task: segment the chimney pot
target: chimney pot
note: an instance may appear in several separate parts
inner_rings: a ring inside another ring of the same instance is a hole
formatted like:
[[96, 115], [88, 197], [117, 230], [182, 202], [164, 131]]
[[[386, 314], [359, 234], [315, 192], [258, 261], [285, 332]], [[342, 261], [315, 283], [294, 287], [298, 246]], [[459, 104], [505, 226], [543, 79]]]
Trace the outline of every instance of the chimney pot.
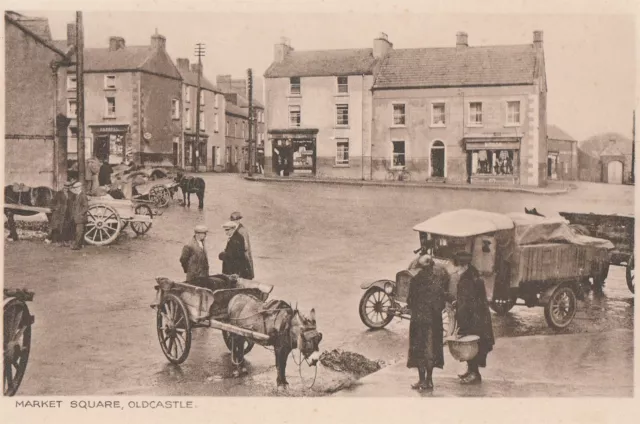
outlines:
[[109, 38], [109, 51], [115, 51], [121, 49], [125, 47], [125, 42], [124, 38], [115, 36], [113, 36]]
[[533, 32], [533, 41], [534, 45], [538, 46], [542, 46], [543, 42], [543, 31], [539, 30], [537, 30]]
[[294, 50], [290, 44], [290, 40], [285, 37], [281, 37], [280, 42], [274, 46], [274, 61], [278, 63], [283, 62], [290, 52]]
[[459, 47], [468, 47], [468, 34], [465, 32], [459, 31], [461, 32], [457, 32], [456, 37], [456, 46]]
[[166, 48], [166, 38], [163, 36], [157, 33], [157, 28], [155, 34], [151, 36], [151, 47], [155, 50], [159, 51], [160, 50], [164, 51]]
[[373, 54], [376, 59], [382, 58], [382, 57], [386, 56], [389, 51], [393, 49], [393, 44], [388, 40], [388, 36], [385, 32], [380, 32], [378, 38], [374, 39], [373, 46]]

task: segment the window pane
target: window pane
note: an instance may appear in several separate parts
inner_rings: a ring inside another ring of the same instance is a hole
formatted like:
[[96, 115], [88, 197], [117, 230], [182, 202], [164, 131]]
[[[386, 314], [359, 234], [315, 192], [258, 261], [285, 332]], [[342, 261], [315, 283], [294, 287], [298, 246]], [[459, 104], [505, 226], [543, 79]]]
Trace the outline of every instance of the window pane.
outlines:
[[338, 82], [338, 92], [341, 93], [347, 93], [348, 91], [348, 77], [344, 76], [337, 78]]
[[348, 125], [349, 123], [348, 109], [348, 105], [340, 104], [342, 105], [336, 105], [337, 111], [337, 125]]
[[336, 147], [337, 145], [336, 156], [336, 164], [349, 164], [349, 145], [348, 140], [337, 141]]
[[405, 105], [403, 104], [396, 104], [394, 105], [393, 106], [393, 124], [396, 125], [405, 125]]
[[437, 103], [433, 105], [433, 114], [432, 123], [436, 125], [444, 125], [445, 123], [445, 104], [443, 103]]
[[474, 102], [470, 103], [470, 111], [469, 122], [478, 124], [482, 123], [482, 103], [480, 102]]
[[405, 166], [405, 141], [393, 141], [393, 166]]
[[300, 94], [300, 77], [291, 77], [290, 80], [290, 93], [293, 94]]

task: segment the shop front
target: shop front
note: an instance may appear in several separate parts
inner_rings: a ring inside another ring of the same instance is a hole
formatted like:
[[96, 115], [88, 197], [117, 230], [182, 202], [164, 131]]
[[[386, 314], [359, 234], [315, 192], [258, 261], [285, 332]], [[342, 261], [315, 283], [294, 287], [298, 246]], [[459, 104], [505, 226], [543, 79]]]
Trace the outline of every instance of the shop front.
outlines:
[[317, 129], [300, 129], [296, 130], [273, 130], [269, 131], [272, 148], [272, 170], [275, 175], [282, 176], [316, 176], [316, 170], [317, 155], [316, 144]]
[[208, 135], [200, 135], [196, 140], [196, 135], [191, 133], [184, 133], [184, 163], [186, 168], [193, 169], [193, 150], [194, 146], [198, 146], [195, 152], [198, 170], [206, 170], [207, 164], [207, 145]]
[[464, 141], [467, 158], [467, 168], [468, 182], [472, 184], [494, 184], [515, 185], [519, 184], [520, 180], [519, 176], [520, 170], [520, 137], [503, 137], [483, 138], [467, 137]]
[[130, 143], [128, 139], [129, 131], [129, 124], [113, 125], [89, 125], [92, 136], [92, 155], [102, 162], [106, 160], [111, 164], [127, 163], [132, 159], [131, 155], [132, 151]]

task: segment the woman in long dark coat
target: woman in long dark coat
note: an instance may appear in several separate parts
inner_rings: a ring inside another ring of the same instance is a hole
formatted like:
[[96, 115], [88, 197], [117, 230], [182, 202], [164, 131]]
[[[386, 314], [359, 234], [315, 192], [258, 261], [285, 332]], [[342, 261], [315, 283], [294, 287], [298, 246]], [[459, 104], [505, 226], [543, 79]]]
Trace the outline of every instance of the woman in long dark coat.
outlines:
[[462, 384], [477, 384], [481, 382], [479, 367], [486, 367], [486, 359], [489, 352], [493, 349], [494, 339], [491, 316], [484, 283], [477, 269], [471, 265], [472, 255], [467, 252], [457, 252], [456, 257], [457, 265], [463, 267], [463, 271], [458, 282], [457, 293], [456, 321], [459, 328], [458, 332], [459, 336], [468, 335], [476, 335], [480, 337], [479, 344], [479, 351], [476, 357], [467, 362], [468, 369], [466, 373], [459, 376]]
[[435, 267], [432, 259], [426, 255], [420, 257], [417, 264], [421, 269], [412, 279], [410, 283], [407, 305], [411, 312], [408, 359], [407, 368], [418, 368], [419, 381], [411, 387], [417, 390], [433, 390], [432, 372], [435, 367], [442, 369], [444, 365], [443, 344], [443, 331], [442, 312], [445, 306], [445, 295], [448, 283], [448, 274], [444, 270]]
[[228, 238], [227, 244], [224, 252], [220, 253], [219, 258], [222, 262], [222, 273], [228, 275], [235, 274], [241, 278], [248, 279], [253, 279], [253, 273], [249, 262], [245, 254], [245, 241], [241, 234], [237, 231], [238, 223], [234, 221], [230, 221], [223, 225]]

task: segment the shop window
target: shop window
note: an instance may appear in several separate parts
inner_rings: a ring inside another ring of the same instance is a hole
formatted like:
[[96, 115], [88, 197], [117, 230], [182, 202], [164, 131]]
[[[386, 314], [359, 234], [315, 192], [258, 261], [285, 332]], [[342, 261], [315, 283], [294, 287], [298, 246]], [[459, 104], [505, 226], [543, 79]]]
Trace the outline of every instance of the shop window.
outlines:
[[393, 104], [393, 125], [396, 126], [404, 126], [406, 121], [405, 112], [405, 104]]
[[289, 122], [291, 127], [300, 127], [301, 123], [301, 108], [298, 104], [293, 106], [289, 106]]
[[290, 80], [290, 94], [295, 95], [300, 95], [301, 93], [301, 82], [300, 77], [291, 77]]
[[338, 93], [348, 93], [348, 77], [346, 76], [339, 76], [338, 78], [337, 76], [337, 81]]
[[341, 139], [337, 141], [336, 160], [336, 165], [349, 165], [349, 143], [348, 139]]
[[393, 150], [392, 163], [394, 167], [401, 166], [406, 166], [405, 157], [405, 141], [393, 141]]
[[514, 175], [517, 161], [517, 150], [480, 150], [472, 152], [472, 175]]
[[445, 103], [432, 103], [432, 126], [446, 126], [445, 109]]
[[348, 104], [340, 104], [336, 105], [337, 116], [337, 120], [336, 122], [338, 126], [344, 126], [349, 125], [349, 108]]
[[482, 102], [470, 102], [469, 105], [469, 124], [474, 125], [482, 125], [483, 121], [482, 108]]
[[507, 101], [507, 114], [506, 121], [507, 125], [520, 125], [520, 101]]

